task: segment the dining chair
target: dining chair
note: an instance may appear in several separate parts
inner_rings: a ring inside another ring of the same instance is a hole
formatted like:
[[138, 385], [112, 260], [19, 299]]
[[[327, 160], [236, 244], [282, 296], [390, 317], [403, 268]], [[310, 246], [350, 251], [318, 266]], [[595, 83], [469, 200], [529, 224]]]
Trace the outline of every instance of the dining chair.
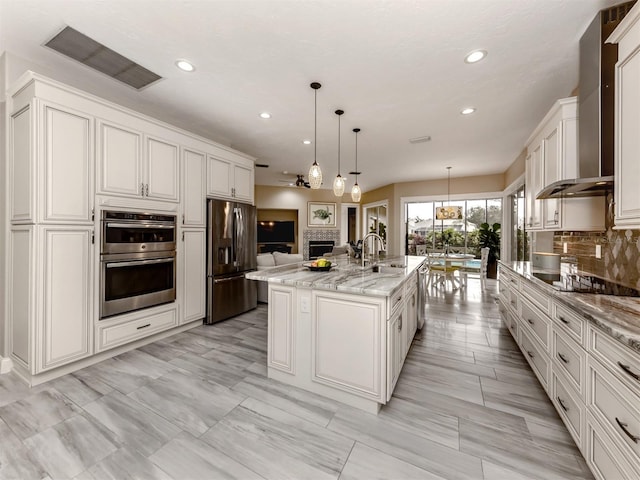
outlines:
[[488, 268], [489, 247], [483, 247], [481, 250], [480, 276], [481, 290], [484, 291], [486, 287], [487, 272]]
[[[453, 289], [456, 280], [454, 276], [455, 272], [460, 271], [460, 266], [449, 265], [445, 262], [442, 264], [436, 261], [436, 257], [432, 254], [430, 255], [427, 249], [426, 254], [427, 262], [429, 267], [428, 276], [426, 287], [433, 286], [437, 286], [437, 284], [442, 284], [446, 287], [446, 281], [450, 280]], [[460, 283], [462, 285], [461, 280]]]

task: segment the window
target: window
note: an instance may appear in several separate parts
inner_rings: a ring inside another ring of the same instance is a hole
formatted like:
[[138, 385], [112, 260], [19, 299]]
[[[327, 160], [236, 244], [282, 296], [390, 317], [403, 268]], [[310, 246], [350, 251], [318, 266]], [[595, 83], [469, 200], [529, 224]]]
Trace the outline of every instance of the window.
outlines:
[[[480, 258], [480, 248], [478, 244], [478, 231], [482, 223], [486, 222], [490, 224], [502, 223], [502, 198], [491, 199], [449, 201], [416, 202], [406, 203], [406, 237], [405, 252], [409, 255], [422, 254], [425, 247], [430, 250], [442, 250], [449, 249], [454, 252], [461, 253], [471, 253]], [[450, 218], [436, 219], [436, 211], [445, 206], [450, 207], [460, 207], [462, 214], [460, 219], [457, 208], [446, 209], [457, 213]]]

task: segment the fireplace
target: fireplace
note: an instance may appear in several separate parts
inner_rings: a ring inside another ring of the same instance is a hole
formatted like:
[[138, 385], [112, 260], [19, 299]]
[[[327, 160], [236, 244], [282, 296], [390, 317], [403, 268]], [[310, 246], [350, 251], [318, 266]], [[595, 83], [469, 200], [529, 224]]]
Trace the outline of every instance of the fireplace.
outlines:
[[333, 248], [335, 243], [331, 240], [309, 240], [309, 259], [312, 260], [322, 257], [325, 254], [331, 252]]
[[308, 229], [303, 231], [303, 247], [302, 252], [305, 260], [311, 260], [319, 257], [311, 255], [310, 248], [310, 244], [330, 244], [331, 246], [325, 247], [325, 250], [321, 250], [320, 256], [327, 252], [331, 251], [333, 246], [339, 246], [341, 241], [339, 229], [326, 229]]

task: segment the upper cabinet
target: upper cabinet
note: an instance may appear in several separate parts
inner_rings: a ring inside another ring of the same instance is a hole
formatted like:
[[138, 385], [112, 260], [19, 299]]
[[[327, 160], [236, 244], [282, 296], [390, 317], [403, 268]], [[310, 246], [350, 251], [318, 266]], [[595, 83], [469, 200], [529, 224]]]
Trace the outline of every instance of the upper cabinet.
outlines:
[[573, 179], [578, 177], [577, 108], [577, 97], [572, 97], [557, 101], [530, 137], [527, 143], [525, 186], [526, 192], [526, 227], [528, 231], [542, 230], [546, 231], [561, 230], [604, 230], [605, 208], [604, 197], [567, 198], [538, 200], [536, 196], [545, 186], [563, 179]]
[[192, 149], [183, 148], [182, 155], [182, 176], [183, 180], [182, 191], [182, 225], [190, 227], [206, 227], [206, 203], [204, 199], [206, 198], [206, 154]]
[[230, 199], [253, 204], [254, 200], [254, 162], [238, 155], [227, 154], [223, 156], [219, 155], [208, 155], [208, 177], [207, 194], [210, 196], [219, 198]]
[[640, 165], [640, 131], [640, 62], [640, 5], [636, 4], [617, 27], [607, 41], [613, 43], [618, 43], [618, 60], [615, 71], [616, 82], [615, 121], [615, 187], [614, 191], [615, 201], [615, 228], [634, 229], [640, 228]]
[[17, 111], [11, 114], [10, 123], [9, 189], [11, 210], [10, 219], [13, 223], [92, 223], [93, 203], [93, 118], [88, 114], [52, 103], [31, 98]]
[[98, 141], [100, 172], [99, 194], [140, 197], [172, 202], [179, 202], [179, 172], [178, 145], [174, 143], [142, 133], [133, 129], [101, 120], [98, 129]]

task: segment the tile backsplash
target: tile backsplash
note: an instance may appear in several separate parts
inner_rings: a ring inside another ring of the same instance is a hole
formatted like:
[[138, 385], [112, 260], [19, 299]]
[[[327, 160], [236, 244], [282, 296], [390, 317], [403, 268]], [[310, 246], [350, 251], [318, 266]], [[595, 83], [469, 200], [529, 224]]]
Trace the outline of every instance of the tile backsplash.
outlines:
[[[640, 289], [640, 230], [613, 230], [613, 214], [607, 211], [606, 230], [601, 232], [555, 232], [553, 240], [553, 252], [576, 258], [579, 269], [629, 287]], [[596, 258], [596, 248], [599, 244], [601, 248], [601, 259]], [[563, 253], [565, 242], [567, 246], [567, 253]], [[606, 202], [608, 206], [611, 199], [609, 194]]]

